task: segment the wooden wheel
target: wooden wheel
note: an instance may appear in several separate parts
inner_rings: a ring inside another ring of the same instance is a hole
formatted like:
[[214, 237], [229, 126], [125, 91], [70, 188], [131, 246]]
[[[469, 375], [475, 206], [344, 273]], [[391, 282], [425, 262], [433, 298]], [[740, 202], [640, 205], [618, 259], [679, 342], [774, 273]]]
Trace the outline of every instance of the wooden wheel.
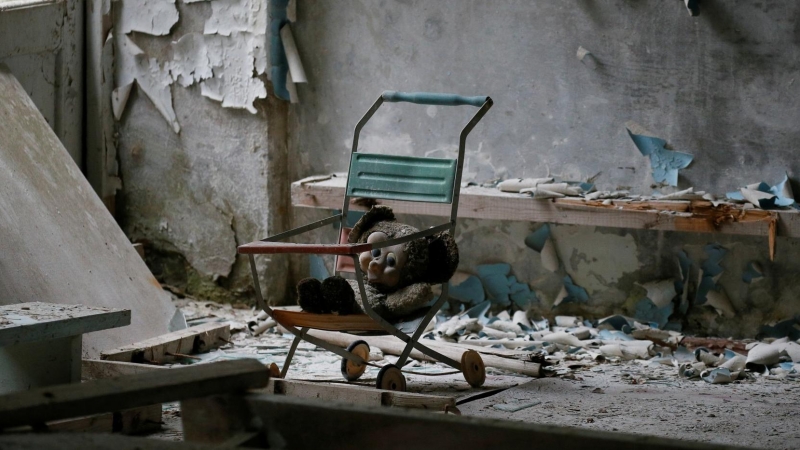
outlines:
[[[354, 362], [346, 358], [343, 358], [341, 364], [341, 372], [344, 378], [348, 381], [354, 381], [361, 377], [367, 368], [367, 365]], [[351, 343], [347, 348], [347, 351], [356, 355], [367, 361], [369, 360], [370, 349], [369, 344], [362, 340]]]
[[272, 362], [268, 368], [268, 370], [271, 378], [281, 378], [281, 371], [277, 365], [277, 364], [273, 363]]
[[406, 391], [406, 381], [400, 369], [394, 365], [390, 364], [389, 365], [383, 366], [379, 372], [376, 385], [378, 389], [398, 391]]
[[468, 350], [462, 354], [461, 363], [461, 368], [465, 379], [471, 387], [479, 387], [483, 385], [486, 377], [485, 366], [479, 353], [473, 350]]

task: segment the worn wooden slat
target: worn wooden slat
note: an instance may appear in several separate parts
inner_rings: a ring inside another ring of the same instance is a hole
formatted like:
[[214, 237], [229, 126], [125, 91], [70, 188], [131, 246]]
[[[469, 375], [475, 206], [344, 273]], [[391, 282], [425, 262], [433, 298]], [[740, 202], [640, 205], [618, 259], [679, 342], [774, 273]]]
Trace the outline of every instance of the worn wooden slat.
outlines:
[[129, 325], [131, 321], [131, 310], [78, 305], [66, 305], [38, 302], [30, 302], [5, 305], [0, 305], [0, 347], [28, 342], [51, 340], [107, 329], [121, 327]]
[[371, 244], [304, 244], [255, 241], [238, 247], [238, 253], [243, 254], [320, 254], [343, 255], [349, 255], [361, 253], [371, 249]]
[[140, 363], [145, 362], [155, 362], [162, 363], [172, 361], [179, 357], [171, 356], [177, 354], [189, 354], [202, 352], [225, 345], [230, 339], [230, 324], [212, 323], [206, 323], [128, 345], [119, 348], [101, 352], [101, 359], [108, 360]]
[[142, 373], [157, 371], [169, 370], [171, 367], [118, 361], [102, 360], [94, 360], [84, 359], [81, 364], [82, 370], [82, 380], [86, 381], [132, 375]]
[[429, 410], [443, 412], [446, 408], [456, 408], [456, 398], [395, 391], [390, 391], [351, 385], [315, 383], [292, 380], [276, 379], [271, 379], [266, 388], [250, 391], [257, 393], [268, 393], [300, 398], [316, 399], [326, 401], [335, 401], [359, 405], [377, 405]]
[[[701, 232], [752, 235], [770, 237], [770, 224], [777, 220], [776, 232], [778, 236], [800, 237], [800, 212], [792, 210], [764, 211], [755, 209], [731, 211], [725, 208], [719, 209], [709, 208], [710, 202], [670, 201], [637, 202], [614, 200], [611, 205], [603, 205], [600, 201], [566, 198], [551, 200], [535, 200], [526, 195], [502, 192], [496, 189], [473, 186], [461, 188], [458, 214], [460, 218], [525, 221], [547, 223], [690, 232]], [[333, 209], [341, 208], [345, 190], [346, 177], [334, 177], [323, 181], [291, 184], [293, 206]], [[449, 205], [408, 202], [381, 199], [378, 203], [392, 207], [395, 213], [440, 216], [449, 217], [450, 209]], [[354, 203], [350, 206], [354, 210], [367, 209]]]
[[[562, 448], [569, 449], [616, 450], [677, 450], [681, 449], [708, 450], [734, 449], [739, 447], [656, 437], [551, 425], [542, 425], [472, 417], [425, 413], [414, 410], [360, 406], [260, 394], [246, 397], [254, 414], [261, 420], [271, 440], [293, 449], [319, 449], [322, 442], [327, 450], [378, 448], [386, 450], [427, 449], [436, 450], [456, 448], [485, 449]], [[308, 424], [320, 424], [311, 430]]]
[[256, 360], [244, 359], [203, 364], [163, 371], [156, 371], [109, 379], [96, 380], [78, 384], [61, 385], [0, 396], [0, 428], [6, 428], [120, 410], [161, 403], [222, 393], [238, 392], [266, 386], [269, 376], [267, 368]]
[[18, 434], [0, 435], [0, 447], [4, 450], [63, 450], [70, 449], [93, 450], [105, 450], [109, 449], [118, 450], [205, 450], [216, 449], [220, 447], [204, 444], [172, 441], [141, 437], [136, 437], [107, 434], [81, 433], [49, 433], [45, 434]]
[[305, 327], [316, 329], [334, 331], [385, 331], [380, 325], [365, 314], [336, 315], [332, 314], [314, 314], [301, 311], [280, 310], [276, 309], [273, 312], [273, 317], [280, 325], [287, 326]]

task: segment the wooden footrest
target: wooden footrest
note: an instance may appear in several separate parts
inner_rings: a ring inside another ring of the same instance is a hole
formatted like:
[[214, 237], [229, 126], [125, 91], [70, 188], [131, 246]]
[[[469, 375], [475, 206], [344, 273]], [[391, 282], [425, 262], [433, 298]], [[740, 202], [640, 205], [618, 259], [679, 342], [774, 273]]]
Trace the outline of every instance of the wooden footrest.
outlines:
[[275, 309], [273, 312], [273, 318], [280, 324], [287, 326], [291, 326], [331, 331], [385, 331], [381, 326], [365, 314], [340, 315], [330, 314], [314, 314], [301, 311], [281, 310]]

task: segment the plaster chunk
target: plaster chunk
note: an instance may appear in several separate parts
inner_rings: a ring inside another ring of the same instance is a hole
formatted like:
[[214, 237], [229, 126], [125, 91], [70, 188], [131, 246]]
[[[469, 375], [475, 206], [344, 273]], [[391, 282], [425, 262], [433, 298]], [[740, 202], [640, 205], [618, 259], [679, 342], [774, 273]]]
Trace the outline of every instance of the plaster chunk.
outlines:
[[119, 6], [120, 10], [117, 24], [122, 34], [127, 34], [134, 31], [160, 36], [168, 35], [174, 25], [178, 22], [179, 14], [174, 0], [119, 0]]

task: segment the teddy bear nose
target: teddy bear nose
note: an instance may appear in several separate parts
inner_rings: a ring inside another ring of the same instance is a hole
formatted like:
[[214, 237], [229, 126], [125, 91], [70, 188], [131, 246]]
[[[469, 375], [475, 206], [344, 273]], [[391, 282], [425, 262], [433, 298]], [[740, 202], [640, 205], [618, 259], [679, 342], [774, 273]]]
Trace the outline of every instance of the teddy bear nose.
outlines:
[[382, 263], [380, 262], [380, 258], [374, 258], [369, 264], [368, 268], [369, 272], [371, 272], [377, 274], [382, 273], [384, 268]]

